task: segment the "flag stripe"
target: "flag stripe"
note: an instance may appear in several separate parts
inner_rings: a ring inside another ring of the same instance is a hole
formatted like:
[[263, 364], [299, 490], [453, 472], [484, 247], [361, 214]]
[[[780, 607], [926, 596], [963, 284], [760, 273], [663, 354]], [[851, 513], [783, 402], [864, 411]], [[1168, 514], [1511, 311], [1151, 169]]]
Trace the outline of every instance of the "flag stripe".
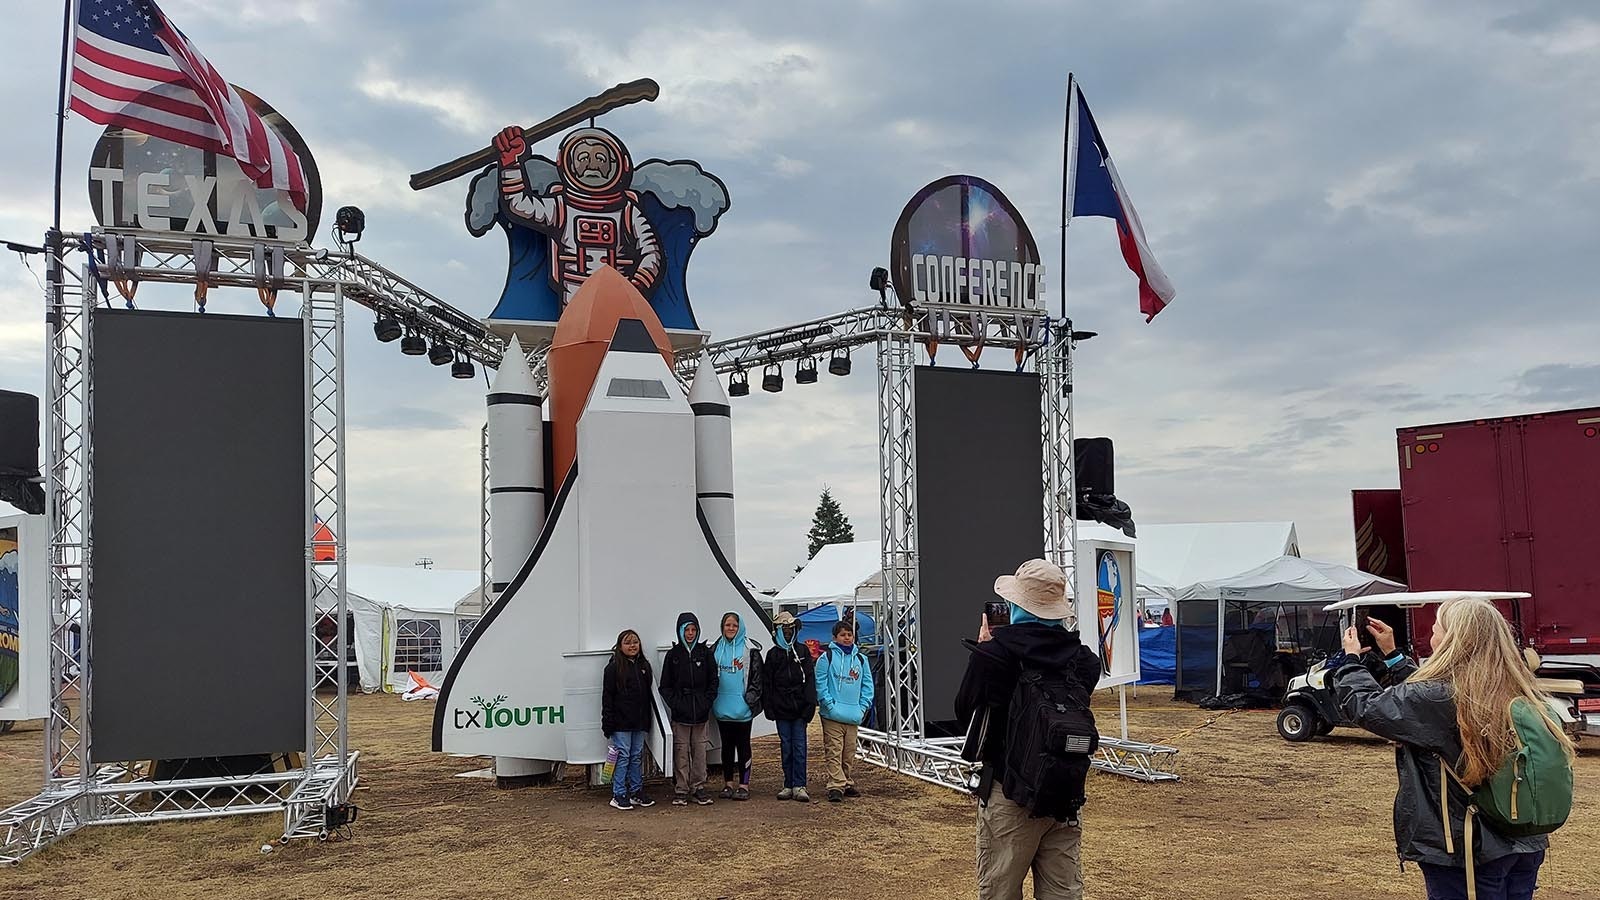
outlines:
[[122, 111], [107, 112], [88, 105], [82, 98], [74, 96], [70, 103], [70, 109], [96, 124], [129, 128], [151, 136], [214, 153], [224, 153], [219, 141], [183, 129], [170, 127], [143, 116], [126, 114]]
[[87, 45], [96, 49], [134, 62], [167, 70], [175, 74], [179, 72], [170, 57], [160, 53], [155, 53], [121, 42], [106, 37], [86, 28], [78, 28], [77, 33], [77, 42], [80, 47]]
[[[99, 124], [116, 124], [179, 143], [188, 144], [194, 139], [208, 142], [203, 148], [218, 152], [222, 150], [220, 131], [210, 121], [199, 121], [141, 104], [131, 104], [107, 100], [85, 92], [75, 84], [72, 95], [72, 108]], [[151, 128], [163, 128], [166, 133], [158, 134], [141, 126], [141, 122], [148, 123]], [[183, 137], [172, 137], [173, 133]]]
[[103, 81], [80, 69], [73, 74], [74, 84], [107, 101], [126, 103], [138, 100], [146, 106], [209, 124], [209, 114], [189, 89], [175, 86], [170, 95], [146, 89], [125, 87]]
[[183, 80], [183, 72], [171, 67], [163, 68], [123, 57], [87, 44], [81, 44], [78, 49], [78, 55], [83, 59], [97, 64], [107, 69], [118, 71], [134, 77], [161, 83], [175, 83]]

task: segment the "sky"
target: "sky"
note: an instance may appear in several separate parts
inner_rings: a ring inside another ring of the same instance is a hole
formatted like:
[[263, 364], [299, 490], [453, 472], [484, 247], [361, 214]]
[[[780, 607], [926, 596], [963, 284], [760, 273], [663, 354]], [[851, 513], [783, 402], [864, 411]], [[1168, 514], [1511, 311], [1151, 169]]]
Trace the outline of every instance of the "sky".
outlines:
[[[1294, 520], [1304, 555], [1353, 562], [1350, 490], [1396, 486], [1396, 427], [1600, 404], [1600, 314], [1593, 275], [1600, 225], [1600, 10], [1583, 0], [1266, 3], [1050, 2], [808, 4], [622, 3], [571, 7], [527, 2], [440, 3], [339, 0], [166, 0], [160, 5], [225, 76], [270, 101], [306, 138], [322, 174], [326, 210], [354, 203], [368, 214], [361, 251], [468, 312], [487, 315], [504, 280], [504, 240], [471, 238], [462, 225], [465, 180], [413, 193], [407, 175], [484, 146], [503, 124], [529, 124], [618, 82], [652, 76], [662, 96], [603, 118], [638, 158], [694, 158], [727, 184], [732, 207], [694, 254], [688, 286], [700, 322], [717, 340], [869, 305], [868, 271], [887, 262], [890, 232], [903, 205], [922, 185], [953, 172], [980, 175], [1018, 205], [1050, 267], [1058, 266], [1063, 110], [1067, 73], [1075, 72], [1178, 300], [1148, 325], [1108, 219], [1078, 218], [1069, 229], [1068, 308], [1078, 328], [1100, 332], [1077, 354], [1077, 434], [1114, 438], [1118, 492], [1141, 522]], [[347, 362], [349, 552], [352, 562], [476, 568], [482, 381], [462, 381], [368, 338], [363, 310], [352, 309]], [[805, 534], [821, 488], [830, 486], [861, 538], [877, 536], [876, 413], [870, 352], [858, 352], [855, 375], [734, 401], [739, 568], [758, 587], [780, 587], [806, 556]], [[46, 3], [15, 4], [3, 41], [0, 119], [8, 124], [0, 181], [0, 237], [37, 244], [49, 218], [61, 9]], [[42, 272], [0, 255], [0, 387], [43, 393]], [[91, 227], [85, 169], [100, 128], [73, 116], [66, 125], [64, 226]], [[212, 292], [211, 310], [254, 312], [254, 292]]]

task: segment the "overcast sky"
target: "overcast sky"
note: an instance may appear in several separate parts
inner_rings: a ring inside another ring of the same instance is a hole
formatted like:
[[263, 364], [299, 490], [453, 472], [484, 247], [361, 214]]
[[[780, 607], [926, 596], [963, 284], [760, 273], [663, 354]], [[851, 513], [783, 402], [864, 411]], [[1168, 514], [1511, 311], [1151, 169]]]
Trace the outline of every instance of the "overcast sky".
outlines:
[[[327, 210], [354, 203], [368, 212], [362, 251], [465, 310], [486, 315], [504, 279], [505, 242], [463, 229], [464, 180], [416, 194], [406, 176], [484, 145], [504, 123], [531, 123], [615, 83], [649, 75], [661, 83], [661, 99], [606, 116], [637, 158], [694, 158], [726, 182], [733, 205], [690, 264], [689, 287], [700, 323], [720, 339], [869, 304], [866, 273], [887, 262], [890, 227], [918, 187], [948, 173], [973, 173], [996, 183], [1023, 210], [1049, 265], [1057, 265], [1063, 104], [1067, 72], [1076, 72], [1178, 301], [1147, 326], [1108, 219], [1078, 219], [1071, 228], [1069, 308], [1079, 327], [1101, 332], [1078, 356], [1079, 433], [1116, 440], [1118, 492], [1142, 522], [1295, 520], [1305, 555], [1352, 562], [1349, 490], [1397, 485], [1393, 430], [1402, 426], [1600, 403], [1600, 316], [1594, 284], [1600, 225], [1600, 14], [1585, 0], [1271, 3], [939, 3], [709, 4], [556, 4], [166, 0], [161, 5], [225, 76], [270, 101], [305, 135], [322, 173]], [[350, 555], [355, 562], [405, 564], [425, 555], [448, 567], [475, 568], [482, 388], [371, 340], [364, 312], [353, 308], [348, 360]], [[858, 353], [856, 375], [734, 402], [740, 569], [759, 586], [780, 586], [800, 561], [818, 490], [830, 484], [862, 538], [877, 535], [875, 400], [870, 354]], [[8, 126], [0, 178], [0, 237], [37, 243], [49, 217], [60, 13], [48, 3], [17, 4], [4, 35], [0, 114]], [[42, 299], [35, 277], [9, 253], [0, 259], [0, 386], [42, 393]], [[74, 116], [67, 124], [64, 201], [68, 231], [90, 227], [85, 168], [100, 129]], [[213, 311], [258, 310], [252, 292], [213, 293]]]

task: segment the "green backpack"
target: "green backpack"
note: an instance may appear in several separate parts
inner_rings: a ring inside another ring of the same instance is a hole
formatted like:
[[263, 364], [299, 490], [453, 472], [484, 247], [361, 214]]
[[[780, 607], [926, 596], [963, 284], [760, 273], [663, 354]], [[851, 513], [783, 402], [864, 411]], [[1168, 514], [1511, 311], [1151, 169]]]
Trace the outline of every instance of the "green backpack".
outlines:
[[[1552, 833], [1565, 823], [1571, 811], [1574, 788], [1574, 777], [1571, 761], [1560, 741], [1550, 731], [1544, 716], [1525, 698], [1516, 698], [1511, 704], [1511, 716], [1518, 746], [1488, 780], [1470, 792], [1468, 816], [1481, 815], [1490, 820], [1496, 832], [1512, 839]], [[1460, 780], [1447, 765], [1442, 770], [1460, 785]]]

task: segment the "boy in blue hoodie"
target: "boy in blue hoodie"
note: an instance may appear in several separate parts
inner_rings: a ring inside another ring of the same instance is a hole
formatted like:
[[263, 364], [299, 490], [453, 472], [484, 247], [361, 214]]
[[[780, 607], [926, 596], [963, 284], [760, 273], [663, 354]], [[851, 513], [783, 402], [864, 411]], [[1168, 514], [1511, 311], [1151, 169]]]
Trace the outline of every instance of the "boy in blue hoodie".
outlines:
[[699, 625], [697, 617], [690, 611], [679, 615], [676, 641], [664, 659], [660, 681], [660, 691], [670, 711], [674, 753], [674, 790], [673, 805], [685, 805], [692, 800], [702, 806], [713, 802], [705, 790], [709, 720], [718, 682], [715, 661], [707, 645], [699, 641]]
[[830, 802], [839, 802], [846, 797], [860, 797], [852, 776], [858, 728], [871, 706], [874, 696], [874, 686], [867, 658], [854, 646], [854, 633], [850, 621], [842, 619], [832, 627], [833, 641], [815, 664], [816, 686], [824, 739], [824, 753], [829, 769], [827, 797]]

